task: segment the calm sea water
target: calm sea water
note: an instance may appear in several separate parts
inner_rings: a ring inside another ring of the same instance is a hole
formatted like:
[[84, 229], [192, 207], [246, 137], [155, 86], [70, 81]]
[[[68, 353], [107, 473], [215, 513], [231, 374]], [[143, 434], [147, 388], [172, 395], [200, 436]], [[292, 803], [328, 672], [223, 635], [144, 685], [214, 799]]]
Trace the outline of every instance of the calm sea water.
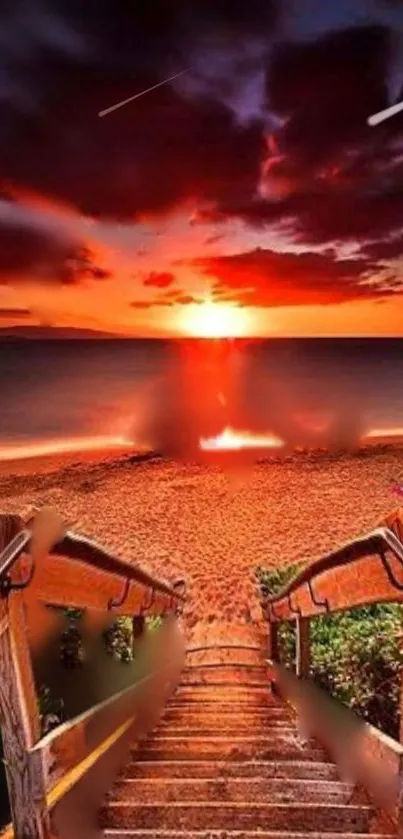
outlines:
[[0, 343], [0, 446], [23, 445], [46, 441], [50, 444], [72, 438], [104, 436], [114, 438], [127, 437], [137, 442], [145, 441], [158, 445], [161, 434], [167, 439], [191, 427], [197, 435], [216, 434], [227, 425], [255, 432], [273, 432], [302, 443], [304, 434], [334, 432], [353, 436], [374, 429], [403, 428], [403, 340], [344, 340], [277, 340], [243, 343], [128, 341], [4, 341]]

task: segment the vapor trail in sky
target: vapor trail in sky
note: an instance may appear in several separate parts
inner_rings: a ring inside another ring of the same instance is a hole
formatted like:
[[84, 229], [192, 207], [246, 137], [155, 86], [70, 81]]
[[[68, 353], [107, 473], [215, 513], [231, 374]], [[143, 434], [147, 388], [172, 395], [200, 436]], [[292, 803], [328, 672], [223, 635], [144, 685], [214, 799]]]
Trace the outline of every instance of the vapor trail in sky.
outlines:
[[188, 72], [192, 68], [188, 68], [146, 89], [141, 91], [126, 99], [119, 102], [118, 103], [103, 110], [98, 113], [98, 117], [103, 117], [124, 106], [152, 91], [161, 86], [165, 85], [184, 74]]

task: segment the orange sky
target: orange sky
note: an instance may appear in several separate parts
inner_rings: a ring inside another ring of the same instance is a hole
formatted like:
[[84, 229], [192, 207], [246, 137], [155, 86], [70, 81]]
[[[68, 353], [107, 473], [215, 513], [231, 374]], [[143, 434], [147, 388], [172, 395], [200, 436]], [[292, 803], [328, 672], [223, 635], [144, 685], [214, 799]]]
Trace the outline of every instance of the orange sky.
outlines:
[[[281, 298], [273, 305], [264, 305], [264, 296], [254, 282], [254, 275], [247, 272], [237, 279], [235, 288], [216, 292], [217, 276], [194, 264], [201, 255], [206, 259], [269, 248], [275, 244], [276, 253], [291, 250], [285, 237], [251, 230], [237, 221], [222, 227], [218, 237], [215, 226], [194, 224], [185, 207], [167, 217], [164, 222], [132, 225], [100, 222], [81, 216], [72, 209], [24, 195], [21, 200], [28, 215], [62, 235], [84, 240], [99, 266], [111, 273], [111, 277], [100, 280], [88, 278], [66, 285], [55, 282], [43, 282], [41, 276], [20, 276], [15, 280], [0, 286], [0, 308], [3, 312], [1, 327], [36, 325], [81, 328], [104, 331], [125, 336], [236, 335], [265, 336], [403, 336], [403, 295], [396, 295], [366, 299], [344, 299], [331, 287], [326, 301], [315, 302], [315, 288], [305, 302], [295, 304], [293, 286], [285, 286], [283, 306]], [[253, 302], [257, 298], [259, 305], [237, 305], [249, 293]], [[293, 247], [293, 254], [303, 254], [304, 250]], [[352, 250], [341, 255], [348, 259]]]

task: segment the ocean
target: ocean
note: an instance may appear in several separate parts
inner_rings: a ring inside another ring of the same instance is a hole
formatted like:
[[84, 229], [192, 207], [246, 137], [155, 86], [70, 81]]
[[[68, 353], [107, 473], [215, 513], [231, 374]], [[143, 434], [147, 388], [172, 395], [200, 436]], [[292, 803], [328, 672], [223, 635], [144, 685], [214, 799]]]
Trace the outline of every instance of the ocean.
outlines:
[[331, 445], [358, 440], [363, 434], [403, 430], [403, 339], [319, 339], [242, 341], [56, 340], [12, 340], [0, 341], [0, 453], [3, 458], [24, 453], [30, 447], [33, 454], [65, 447], [128, 441], [134, 445], [172, 449], [195, 445], [197, 441], [209, 439], [229, 428], [251, 434], [273, 435], [293, 445]]

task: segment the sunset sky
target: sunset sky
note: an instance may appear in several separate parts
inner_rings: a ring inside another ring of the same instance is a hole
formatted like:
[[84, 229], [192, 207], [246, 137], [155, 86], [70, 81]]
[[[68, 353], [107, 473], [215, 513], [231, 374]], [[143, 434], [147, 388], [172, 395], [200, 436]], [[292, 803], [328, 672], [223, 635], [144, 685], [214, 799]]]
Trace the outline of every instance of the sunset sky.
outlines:
[[[201, 0], [99, 1], [95, 5], [77, 0], [10, 0], [0, 14], [0, 333], [11, 326], [68, 327], [131, 336], [222, 334], [261, 336], [360, 335], [403, 335], [403, 114], [371, 129], [366, 117], [403, 98], [403, 4], [397, 0]], [[189, 72], [102, 119], [97, 112], [189, 67]]]

